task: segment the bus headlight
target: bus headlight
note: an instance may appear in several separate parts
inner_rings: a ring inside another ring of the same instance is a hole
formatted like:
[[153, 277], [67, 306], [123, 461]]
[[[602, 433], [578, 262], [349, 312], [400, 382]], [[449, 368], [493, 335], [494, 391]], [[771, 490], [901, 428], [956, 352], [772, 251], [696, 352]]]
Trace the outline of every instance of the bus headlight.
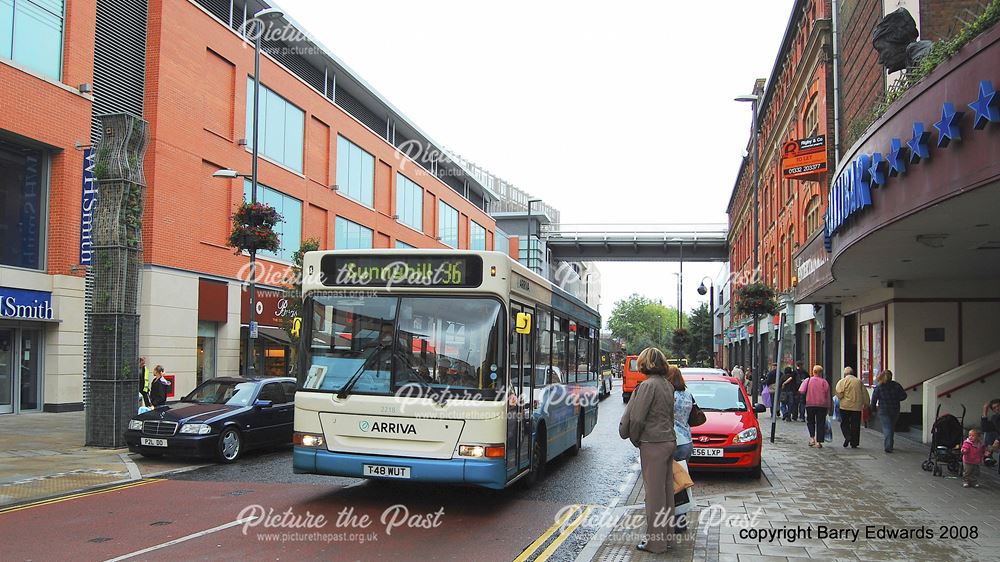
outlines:
[[459, 445], [458, 452], [459, 456], [475, 458], [504, 458], [505, 454], [505, 446], [501, 445]]
[[324, 437], [321, 435], [309, 433], [297, 432], [293, 432], [293, 444], [310, 448], [317, 448], [322, 447], [325, 443]]
[[744, 443], [753, 441], [758, 438], [758, 432], [757, 428], [751, 427], [739, 433], [734, 437], [733, 442], [736, 443]]

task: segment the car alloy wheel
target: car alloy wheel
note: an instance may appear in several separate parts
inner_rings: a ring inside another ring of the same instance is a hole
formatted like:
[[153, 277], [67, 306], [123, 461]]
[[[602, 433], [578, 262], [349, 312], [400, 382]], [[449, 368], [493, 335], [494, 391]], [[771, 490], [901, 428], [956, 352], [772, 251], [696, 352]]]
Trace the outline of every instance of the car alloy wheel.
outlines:
[[239, 431], [233, 428], [230, 428], [223, 431], [219, 439], [219, 454], [221, 462], [230, 463], [235, 462], [239, 457], [242, 451], [242, 441]]

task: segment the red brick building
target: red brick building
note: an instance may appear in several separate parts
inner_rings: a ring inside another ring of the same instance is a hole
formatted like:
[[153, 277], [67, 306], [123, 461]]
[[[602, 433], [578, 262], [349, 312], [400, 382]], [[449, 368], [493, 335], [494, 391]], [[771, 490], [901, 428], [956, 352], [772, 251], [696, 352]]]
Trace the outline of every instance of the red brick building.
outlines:
[[[758, 139], [756, 148], [751, 144], [739, 171], [727, 212], [730, 217], [731, 302], [735, 305], [737, 292], [740, 287], [756, 279], [771, 285], [782, 295], [782, 304], [788, 308], [789, 323], [783, 355], [810, 363], [816, 355], [816, 330], [811, 308], [790, 306], [788, 293], [796, 281], [792, 257], [801, 244], [821, 230], [828, 185], [826, 172], [802, 178], [784, 178], [782, 167], [782, 147], [787, 142], [819, 136], [829, 139], [832, 132], [833, 84], [832, 44], [830, 2], [821, 0], [799, 0], [794, 7], [775, 64], [765, 85], [756, 87]], [[730, 363], [750, 364], [750, 334], [749, 319], [734, 316], [728, 344]], [[753, 150], [757, 151], [759, 166], [757, 267], [754, 266], [753, 197]], [[756, 328], [764, 343], [775, 342], [768, 317]], [[826, 141], [827, 162], [833, 161], [833, 143]], [[775, 354], [765, 345], [765, 362]]]
[[84, 153], [76, 147], [90, 143], [95, 17], [95, 0], [65, 0], [38, 5], [28, 2], [0, 6], [0, 137], [0, 413], [60, 408], [63, 404], [79, 403], [82, 390], [83, 310], [84, 285], [83, 270], [79, 268], [81, 205]]
[[[247, 319], [245, 282], [249, 259], [226, 246], [232, 211], [250, 192], [249, 181], [212, 177], [221, 168], [249, 175], [254, 47], [245, 21], [265, 4], [240, 0], [55, 0], [39, 4], [26, 0], [16, 5], [45, 11], [50, 34], [0, 33], [0, 167], [0, 248], [0, 377], [0, 413], [36, 409], [62, 410], [82, 408], [85, 269], [81, 264], [81, 215], [85, 146], [100, 139], [97, 114], [127, 111], [148, 120], [150, 137], [145, 159], [146, 199], [143, 228], [144, 268], [142, 275], [140, 349], [150, 366], [161, 364], [176, 377], [175, 393], [187, 393], [200, 379], [240, 372]], [[322, 248], [403, 247], [494, 249], [497, 228], [485, 210], [495, 196], [418, 127], [318, 42], [304, 35], [290, 14], [270, 23], [262, 40], [258, 200], [275, 206], [285, 219], [278, 228], [282, 246], [277, 252], [258, 254], [260, 336], [255, 354], [259, 372], [284, 375], [288, 368], [288, 344], [278, 322], [287, 312], [277, 286], [301, 242], [314, 237]], [[29, 351], [35, 361], [26, 369], [14, 359]], [[503, 237], [500, 250], [510, 252], [511, 243]], [[23, 20], [14, 12], [11, 27]]]

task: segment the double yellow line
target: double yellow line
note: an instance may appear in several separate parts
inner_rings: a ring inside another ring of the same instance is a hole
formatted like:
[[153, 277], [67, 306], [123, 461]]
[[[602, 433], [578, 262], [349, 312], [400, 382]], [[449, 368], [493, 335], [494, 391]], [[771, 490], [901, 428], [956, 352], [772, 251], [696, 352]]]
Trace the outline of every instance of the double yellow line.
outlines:
[[[537, 550], [548, 542], [549, 544], [534, 558], [532, 562], [545, 562], [556, 550], [587, 518], [593, 510], [594, 506], [571, 505], [557, 521], [524, 550], [513, 562], [525, 562], [531, 558]], [[557, 531], [561, 531], [550, 543], [549, 540]], [[577, 515], [573, 521], [567, 524], [572, 515]]]
[[0, 515], [63, 502], [76, 499], [132, 488], [138, 487], [162, 481], [161, 479], [142, 479], [108, 487], [51, 498], [4, 508], [0, 508]]

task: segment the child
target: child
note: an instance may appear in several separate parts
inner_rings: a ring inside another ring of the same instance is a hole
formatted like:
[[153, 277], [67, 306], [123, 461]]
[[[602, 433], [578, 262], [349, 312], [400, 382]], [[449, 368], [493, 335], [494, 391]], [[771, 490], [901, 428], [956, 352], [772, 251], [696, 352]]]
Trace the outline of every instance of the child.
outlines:
[[979, 488], [980, 486], [978, 479], [983, 459], [987, 452], [991, 448], [984, 444], [979, 436], [979, 431], [975, 429], [970, 429], [968, 438], [963, 443], [961, 449], [964, 469], [963, 474], [963, 487], [967, 488], [972, 487]]

